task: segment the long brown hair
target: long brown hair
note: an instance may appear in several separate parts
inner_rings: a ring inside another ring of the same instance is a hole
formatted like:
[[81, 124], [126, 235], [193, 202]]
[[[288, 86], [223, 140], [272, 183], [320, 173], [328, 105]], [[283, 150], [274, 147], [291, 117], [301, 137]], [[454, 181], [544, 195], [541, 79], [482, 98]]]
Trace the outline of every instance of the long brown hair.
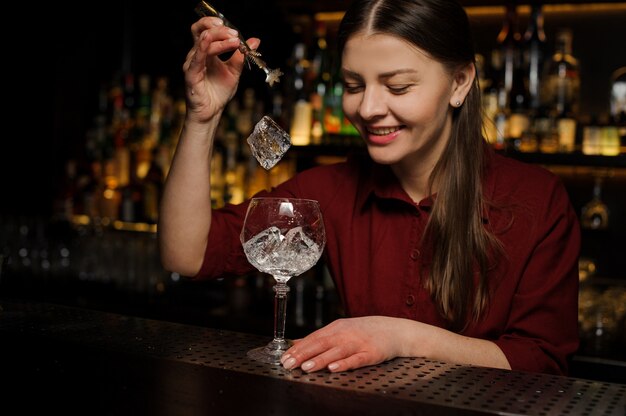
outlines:
[[[443, 316], [448, 320], [451, 329], [462, 330], [472, 320], [477, 320], [485, 310], [489, 302], [487, 279], [491, 249], [498, 246], [497, 240], [485, 229], [483, 222], [484, 204], [482, 182], [488, 147], [482, 133], [482, 112], [480, 92], [476, 79], [462, 106], [454, 110], [451, 136], [445, 149], [428, 180], [432, 191], [435, 180], [437, 184], [437, 194], [424, 237], [430, 239], [433, 245], [433, 255], [425, 284]], [[443, 64], [449, 74], [470, 63], [474, 65], [474, 50], [468, 18], [463, 8], [455, 0], [355, 0], [347, 11], [340, 25], [338, 36], [338, 44], [340, 57], [347, 40], [354, 34], [366, 29], [378, 33], [387, 33], [407, 40]]]

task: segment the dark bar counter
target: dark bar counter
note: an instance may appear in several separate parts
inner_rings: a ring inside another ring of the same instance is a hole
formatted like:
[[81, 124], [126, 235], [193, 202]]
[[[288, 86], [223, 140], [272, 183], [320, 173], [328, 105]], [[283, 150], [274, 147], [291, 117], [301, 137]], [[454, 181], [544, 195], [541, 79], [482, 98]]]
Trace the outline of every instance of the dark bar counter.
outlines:
[[382, 364], [336, 374], [321, 372], [307, 374], [299, 370], [287, 371], [281, 367], [258, 363], [246, 357], [246, 350], [269, 342], [268, 338], [242, 333], [140, 318], [60, 305], [14, 300], [0, 300], [0, 373], [2, 380], [0, 411], [4, 414], [25, 414], [137, 415], [416, 415], [626, 415], [626, 385], [573, 378], [450, 364], [421, 358], [398, 358]]

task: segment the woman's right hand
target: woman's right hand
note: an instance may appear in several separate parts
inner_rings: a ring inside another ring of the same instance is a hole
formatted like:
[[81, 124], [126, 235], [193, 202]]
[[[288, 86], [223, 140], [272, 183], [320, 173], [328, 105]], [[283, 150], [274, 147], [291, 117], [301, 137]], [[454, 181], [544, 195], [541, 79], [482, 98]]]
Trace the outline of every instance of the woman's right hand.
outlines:
[[[187, 120], [205, 124], [221, 112], [228, 102], [234, 96], [244, 64], [245, 56], [238, 50], [240, 40], [236, 31], [225, 26], [220, 18], [213, 17], [203, 17], [194, 23], [191, 27], [194, 43], [186, 58], [183, 68], [185, 78], [187, 109]], [[251, 38], [248, 42], [251, 48], [256, 49], [260, 43], [259, 39]], [[218, 55], [234, 51], [229, 59], [222, 61]]]

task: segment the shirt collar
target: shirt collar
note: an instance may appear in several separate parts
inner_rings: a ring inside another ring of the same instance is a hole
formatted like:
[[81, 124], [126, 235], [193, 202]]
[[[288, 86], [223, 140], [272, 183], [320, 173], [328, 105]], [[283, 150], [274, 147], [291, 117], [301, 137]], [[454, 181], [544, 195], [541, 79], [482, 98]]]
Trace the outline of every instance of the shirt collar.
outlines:
[[433, 197], [429, 197], [424, 199], [417, 204], [413, 201], [402, 187], [389, 165], [383, 165], [373, 162], [366, 153], [365, 155], [360, 156], [360, 160], [362, 172], [362, 179], [359, 184], [359, 188], [357, 194], [357, 206], [364, 208], [366, 203], [372, 199], [392, 199], [401, 201], [428, 211], [432, 205]]
[[[401, 186], [396, 176], [388, 165], [383, 165], [373, 162], [365, 151], [363, 154], [353, 155], [352, 158], [356, 163], [359, 163], [362, 170], [362, 179], [359, 183], [359, 187], [357, 195], [357, 206], [363, 208], [371, 198], [400, 200], [415, 206], [415, 204]], [[495, 191], [495, 176], [493, 173], [495, 152], [490, 148], [486, 148], [486, 163], [484, 172], [483, 189], [483, 197], [487, 200], [491, 200]], [[424, 199], [417, 204], [418, 207], [426, 211], [430, 211], [436, 194]], [[487, 223], [488, 213], [484, 211], [483, 216], [483, 221]]]

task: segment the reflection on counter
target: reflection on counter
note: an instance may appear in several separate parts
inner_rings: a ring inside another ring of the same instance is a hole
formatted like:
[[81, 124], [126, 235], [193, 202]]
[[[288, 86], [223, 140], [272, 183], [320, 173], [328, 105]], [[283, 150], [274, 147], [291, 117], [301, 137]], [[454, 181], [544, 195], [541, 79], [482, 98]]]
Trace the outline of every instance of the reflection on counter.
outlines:
[[[163, 269], [160, 263], [154, 224], [130, 223], [75, 216], [73, 221], [49, 221], [44, 218], [0, 216], [0, 295], [39, 300], [131, 314], [139, 316], [242, 331], [264, 335], [272, 331], [273, 278], [257, 272], [236, 278], [205, 281], [192, 281], [176, 273], [171, 273]], [[339, 317], [341, 313], [332, 282], [325, 267], [319, 265], [290, 282], [292, 293], [288, 306], [290, 333], [301, 336]]]
[[581, 283], [579, 299], [579, 318], [581, 342], [580, 354], [618, 360], [626, 361], [626, 285], [617, 285], [613, 282], [608, 282], [604, 280], [591, 278]]
[[[203, 326], [241, 331], [261, 335], [271, 333], [273, 323], [272, 306], [273, 298], [271, 277], [260, 273], [234, 278], [195, 282], [161, 268], [154, 226], [103, 221], [77, 217], [73, 223], [47, 221], [43, 218], [19, 218], [0, 216], [0, 295], [10, 297], [31, 299]], [[598, 274], [598, 266], [594, 259], [583, 257], [579, 263], [581, 282], [579, 317], [581, 340], [579, 356], [600, 358], [626, 367], [626, 282], [622, 279], [607, 279]], [[326, 267], [321, 264], [290, 282], [292, 293], [288, 306], [287, 331], [294, 337], [303, 336], [343, 315], [338, 297]], [[599, 373], [587, 377], [601, 379], [607, 375]]]

